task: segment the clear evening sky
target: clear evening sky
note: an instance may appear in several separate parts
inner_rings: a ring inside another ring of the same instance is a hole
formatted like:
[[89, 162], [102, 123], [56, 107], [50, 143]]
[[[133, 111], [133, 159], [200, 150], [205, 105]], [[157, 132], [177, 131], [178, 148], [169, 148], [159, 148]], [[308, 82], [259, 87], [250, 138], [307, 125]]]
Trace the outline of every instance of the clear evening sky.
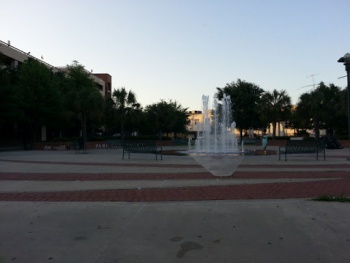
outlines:
[[56, 66], [64, 66], [76, 60], [95, 73], [109, 73], [113, 78], [113, 90], [123, 87], [134, 92], [142, 106], [171, 99], [190, 109], [201, 109], [201, 96], [204, 94], [212, 97], [218, 87], [223, 87], [228, 83], [240, 79], [257, 84], [266, 91], [285, 89], [292, 98], [292, 102], [296, 103], [299, 95], [312, 89], [312, 87], [300, 88], [313, 83], [312, 74], [316, 84], [323, 80], [326, 84], [333, 83], [342, 88], [346, 88], [346, 78], [337, 78], [346, 75], [344, 66], [336, 61], [350, 50], [350, 0], [344, 0], [156, 0], [65, 0], [61, 1], [47, 0], [0, 0], [0, 40], [7, 42], [10, 39], [12, 45], [39, 58], [43, 55], [46, 62]]

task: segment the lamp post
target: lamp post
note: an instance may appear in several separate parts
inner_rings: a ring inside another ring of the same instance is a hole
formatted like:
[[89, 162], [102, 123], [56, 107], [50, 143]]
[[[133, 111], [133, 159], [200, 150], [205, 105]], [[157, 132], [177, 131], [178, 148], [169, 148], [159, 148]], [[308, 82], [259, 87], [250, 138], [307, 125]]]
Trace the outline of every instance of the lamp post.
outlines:
[[347, 73], [347, 99], [348, 117], [348, 134], [349, 146], [348, 144], [349, 150], [349, 157], [347, 158], [350, 162], [350, 54], [348, 53], [345, 54], [345, 55], [338, 60], [338, 62], [342, 63], [345, 65], [345, 69]]

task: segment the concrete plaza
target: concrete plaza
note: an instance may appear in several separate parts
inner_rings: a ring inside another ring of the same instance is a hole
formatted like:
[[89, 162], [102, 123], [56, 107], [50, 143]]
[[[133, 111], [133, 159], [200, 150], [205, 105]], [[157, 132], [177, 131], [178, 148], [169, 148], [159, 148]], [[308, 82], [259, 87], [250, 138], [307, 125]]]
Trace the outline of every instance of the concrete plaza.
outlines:
[[[76, 154], [72, 151], [18, 151], [0, 152], [0, 262], [60, 262], [64, 263], [75, 262], [225, 262], [350, 262], [350, 203], [318, 202], [310, 200], [322, 194], [337, 195], [350, 195], [350, 163], [346, 160], [348, 149], [326, 151], [327, 159], [316, 161], [314, 155], [294, 155], [286, 161], [278, 161], [278, 156], [247, 156], [243, 158], [235, 156], [224, 157], [216, 156], [199, 159], [192, 156], [164, 155], [162, 161], [156, 161], [154, 155], [144, 154], [132, 154], [130, 159], [121, 160], [121, 150], [101, 150], [89, 150], [87, 154]], [[228, 173], [227, 169], [232, 169], [232, 176], [213, 176]]]

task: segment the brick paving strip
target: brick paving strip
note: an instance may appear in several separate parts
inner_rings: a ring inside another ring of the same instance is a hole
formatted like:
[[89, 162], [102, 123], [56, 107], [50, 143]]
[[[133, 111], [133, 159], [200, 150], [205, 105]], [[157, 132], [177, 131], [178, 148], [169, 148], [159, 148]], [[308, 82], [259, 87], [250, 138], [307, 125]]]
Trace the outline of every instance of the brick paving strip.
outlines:
[[[223, 177], [219, 179], [232, 178], [313, 178], [330, 178], [330, 180], [305, 182], [271, 183], [243, 185], [217, 186], [184, 187], [170, 188], [158, 188], [115, 190], [96, 190], [74, 191], [44, 192], [29, 192], [7, 193], [0, 193], [0, 201], [53, 201], [58, 202], [77, 201], [81, 202], [88, 201], [104, 201], [144, 202], [165, 201], [188, 201], [211, 200], [263, 199], [307, 198], [316, 197], [323, 194], [332, 195], [350, 195], [350, 179], [349, 172], [338, 172], [236, 172], [233, 177]], [[159, 179], [184, 179], [185, 174], [164, 174], [74, 174], [27, 174], [1, 173], [0, 178], [4, 180], [57, 180], [61, 181], [68, 180], [116, 180], [111, 178], [114, 176], [120, 180]], [[192, 178], [207, 178], [218, 179], [208, 173], [194, 173], [186, 174]]]
[[49, 181], [92, 181], [115, 180], [167, 180], [202, 179], [220, 180], [237, 179], [291, 179], [314, 178], [314, 179], [321, 178], [350, 178], [350, 173], [346, 171], [329, 171], [325, 172], [313, 171], [301, 171], [295, 172], [291, 171], [277, 172], [240, 172], [236, 171], [232, 176], [218, 177], [214, 176], [210, 173], [169, 173], [165, 174], [155, 173], [80, 173], [0, 173], [0, 180], [26, 180]]
[[110, 166], [115, 167], [113, 166], [134, 167], [167, 167], [188, 168], [194, 168], [201, 167], [201, 165], [197, 164], [154, 164], [126, 163], [104, 163], [98, 162], [99, 163], [88, 162], [69, 162], [47, 161], [43, 161], [21, 160], [14, 160], [0, 159], [0, 161], [5, 162], [21, 163], [38, 164], [53, 164], [64, 165], [93, 166]]
[[85, 202], [83, 201], [94, 202], [120, 201], [129, 202], [144, 202], [167, 201], [189, 201], [212, 200], [227, 200], [250, 199], [275, 199], [298, 198], [312, 198], [324, 194], [337, 196], [338, 195], [350, 195], [350, 179], [344, 179], [340, 180], [336, 180], [309, 182], [279, 183], [264, 184], [221, 186], [182, 187], [176, 188], [159, 188], [115, 190], [99, 190], [77, 191], [48, 192], [32, 193], [0, 193], [0, 201], [46, 201], [63, 202], [74, 201]]
[[[0, 159], [0, 161], [5, 162], [21, 163], [38, 164], [56, 164], [60, 165], [91, 166], [110, 166], [115, 167], [113, 166], [120, 167], [156, 167], [163, 168], [170, 167], [175, 168], [173, 167], [180, 168], [197, 168], [202, 166], [198, 164], [171, 164], [153, 163], [149, 164], [143, 163], [105, 163], [97, 162], [99, 163], [89, 162], [68, 162], [46, 161], [40, 161], [18, 160], [14, 160]], [[310, 164], [287, 164], [283, 161], [281, 161], [276, 164], [270, 165], [272, 164], [242, 164], [238, 167], [245, 168], [350, 168], [350, 164], [316, 164], [318, 165]]]
[[[312, 198], [323, 194], [332, 195], [350, 195], [350, 173], [348, 169], [350, 165], [346, 164], [334, 165], [325, 164], [311, 165], [292, 165], [284, 164], [264, 165], [259, 164], [251, 165], [240, 165], [239, 168], [276, 168], [276, 171], [262, 172], [258, 170], [254, 172], [237, 171], [230, 177], [216, 177], [208, 172], [194, 173], [168, 173], [164, 174], [154, 173], [8, 173], [4, 172], [0, 173], [0, 180], [71, 181], [123, 180], [133, 180], [212, 179], [218, 180], [233, 179], [313, 178], [327, 178], [322, 181], [270, 183], [216, 186], [206, 186], [163, 188], [104, 190], [63, 191], [49, 192], [22, 192], [0, 193], [0, 201], [33, 201], [76, 202], [93, 201], [100, 202], [113, 201], [136, 202], [173, 201], [227, 200], [250, 199], [275, 199], [298, 198]], [[116, 166], [159, 167], [199, 167], [199, 165], [175, 164], [142, 164], [84, 163], [29, 161], [0, 160], [0, 161], [30, 163], [75, 165]], [[329, 169], [342, 168], [346, 171], [292, 171], [296, 167], [307, 168], [320, 168]], [[291, 171], [281, 171], [280, 168], [290, 168]]]

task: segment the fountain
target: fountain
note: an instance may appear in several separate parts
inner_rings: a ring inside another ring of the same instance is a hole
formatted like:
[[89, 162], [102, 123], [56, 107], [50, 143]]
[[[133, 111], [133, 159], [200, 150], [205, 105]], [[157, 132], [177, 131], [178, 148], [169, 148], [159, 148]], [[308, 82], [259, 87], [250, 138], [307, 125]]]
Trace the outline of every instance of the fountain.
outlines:
[[209, 96], [202, 95], [203, 109], [203, 123], [197, 123], [197, 138], [195, 142], [195, 153], [200, 154], [218, 154], [239, 153], [238, 145], [236, 136], [234, 132], [236, 124], [232, 119], [231, 108], [231, 97], [225, 94], [220, 102], [215, 94], [214, 96], [213, 109], [211, 110], [208, 109], [209, 101]]
[[208, 110], [209, 100], [209, 96], [202, 95], [203, 109], [203, 119], [202, 123], [197, 123], [197, 137], [195, 143], [195, 149], [191, 149], [191, 141], [188, 142], [188, 153], [200, 164], [211, 173], [215, 176], [232, 176], [235, 171], [246, 155], [269, 155], [276, 154], [275, 151], [267, 150], [254, 150], [244, 149], [243, 141], [239, 148], [237, 140], [235, 133], [236, 124], [232, 119], [231, 97], [225, 94], [220, 102], [214, 94], [213, 110]]
[[202, 123], [197, 123], [197, 137], [194, 150], [191, 150], [189, 143], [189, 151], [195, 160], [215, 176], [231, 176], [237, 168], [243, 159], [245, 154], [243, 148], [239, 149], [236, 136], [234, 132], [237, 124], [232, 120], [231, 97], [225, 94], [220, 102], [216, 96], [214, 96], [213, 109], [211, 110], [208, 109], [209, 101], [209, 96], [202, 95], [203, 109], [203, 119]]

